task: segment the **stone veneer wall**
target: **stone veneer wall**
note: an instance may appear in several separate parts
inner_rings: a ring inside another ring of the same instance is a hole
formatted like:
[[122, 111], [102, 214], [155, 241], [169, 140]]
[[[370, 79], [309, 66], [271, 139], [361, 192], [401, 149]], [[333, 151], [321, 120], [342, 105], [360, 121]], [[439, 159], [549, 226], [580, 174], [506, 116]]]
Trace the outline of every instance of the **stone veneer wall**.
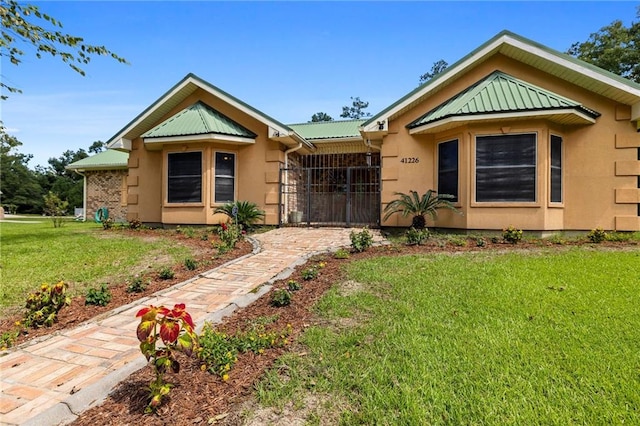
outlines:
[[116, 221], [127, 221], [127, 200], [126, 187], [127, 170], [104, 170], [102, 171], [86, 172], [87, 182], [87, 210], [86, 214], [87, 220], [93, 220], [96, 212], [100, 207], [106, 207], [109, 213], [109, 217]]

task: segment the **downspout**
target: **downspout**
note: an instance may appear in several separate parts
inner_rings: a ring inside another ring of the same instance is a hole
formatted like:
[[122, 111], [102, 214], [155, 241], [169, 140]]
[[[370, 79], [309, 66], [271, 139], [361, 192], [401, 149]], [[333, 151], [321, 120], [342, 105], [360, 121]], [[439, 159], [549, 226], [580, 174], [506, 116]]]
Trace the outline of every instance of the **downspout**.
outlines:
[[[285, 174], [283, 184], [285, 188], [288, 188], [288, 155], [302, 148], [303, 144], [302, 142], [299, 142], [298, 145], [285, 151], [284, 154], [284, 164]], [[284, 194], [283, 205], [284, 203], [285, 209], [288, 205], [288, 189]], [[282, 221], [282, 215], [281, 218]]]
[[83, 176], [83, 217], [82, 221], [86, 223], [86, 218], [87, 212], [86, 208], [87, 200], [87, 180], [86, 175], [82, 173], [76, 169], [73, 170], [79, 175]]

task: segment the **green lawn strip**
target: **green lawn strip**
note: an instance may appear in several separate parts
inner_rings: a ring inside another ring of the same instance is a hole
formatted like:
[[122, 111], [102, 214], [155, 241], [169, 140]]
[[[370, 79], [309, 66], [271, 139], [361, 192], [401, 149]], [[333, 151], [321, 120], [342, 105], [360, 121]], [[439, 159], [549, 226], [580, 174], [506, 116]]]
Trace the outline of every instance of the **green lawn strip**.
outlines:
[[599, 251], [575, 248], [555, 252], [507, 253], [446, 254], [372, 259], [353, 263], [348, 268], [349, 279], [365, 284], [360, 292], [342, 295], [338, 288], [330, 290], [316, 308], [329, 325], [310, 328], [301, 339], [308, 355], [290, 354], [280, 360], [277, 374], [271, 371], [257, 388], [260, 401], [268, 405], [302, 398], [305, 392], [328, 393], [350, 404], [340, 415], [343, 424], [580, 424], [640, 423], [640, 318], [637, 314], [637, 302], [640, 291], [640, 251]]
[[155, 267], [161, 264], [171, 264], [176, 263], [189, 254], [189, 249], [162, 238], [150, 240], [127, 236], [116, 231], [104, 231], [101, 226], [93, 223], [68, 222], [61, 228], [54, 228], [49, 220], [42, 223], [0, 223], [0, 259], [2, 286], [0, 286], [0, 308], [3, 310], [9, 307], [22, 305], [28, 293], [38, 289], [43, 282], [54, 283], [61, 280], [70, 283], [70, 294], [84, 294], [85, 289], [106, 282], [113, 283], [126, 280], [130, 276], [140, 271], [140, 265], [143, 261]]

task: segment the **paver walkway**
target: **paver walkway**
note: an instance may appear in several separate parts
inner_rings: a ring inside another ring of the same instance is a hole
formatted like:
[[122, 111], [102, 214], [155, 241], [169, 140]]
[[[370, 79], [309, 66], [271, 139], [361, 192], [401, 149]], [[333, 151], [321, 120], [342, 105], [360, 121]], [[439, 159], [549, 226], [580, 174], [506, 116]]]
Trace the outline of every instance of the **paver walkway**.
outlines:
[[[88, 407], [101, 401], [117, 383], [147, 363], [139, 351], [139, 344], [135, 333], [138, 322], [134, 315], [140, 308], [149, 304], [171, 306], [177, 303], [185, 303], [198, 327], [206, 320], [216, 320], [254, 299], [268, 290], [266, 286], [257, 294], [247, 294], [257, 287], [287, 273], [292, 267], [304, 262], [311, 255], [349, 245], [351, 229], [322, 228], [318, 229], [296, 228], [280, 228], [255, 236], [261, 247], [261, 251], [235, 260], [156, 294], [110, 312], [70, 330], [19, 346], [0, 358], [0, 423], [4, 425], [30, 424], [37, 425], [53, 425], [69, 421]], [[374, 231], [375, 241], [381, 241], [380, 234]]]

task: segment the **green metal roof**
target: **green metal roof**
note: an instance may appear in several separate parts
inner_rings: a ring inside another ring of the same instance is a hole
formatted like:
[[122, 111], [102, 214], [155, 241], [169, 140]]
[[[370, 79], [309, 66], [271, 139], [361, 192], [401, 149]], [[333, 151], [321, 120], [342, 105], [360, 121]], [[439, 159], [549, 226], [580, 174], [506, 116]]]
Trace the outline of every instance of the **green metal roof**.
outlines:
[[430, 80], [424, 83], [402, 97], [392, 104], [370, 117], [363, 125], [363, 127], [375, 122], [411, 98], [418, 95], [421, 91], [427, 93], [432, 87], [437, 85], [441, 79], [454, 72], [458, 72], [459, 67], [499, 39], [506, 36], [522, 43], [538, 49], [560, 60], [565, 60], [573, 64], [578, 68], [585, 68], [596, 73], [603, 77], [608, 78], [622, 84], [630, 90], [640, 90], [640, 84], [603, 69], [587, 62], [576, 58], [524, 37], [507, 30], [504, 30], [499, 33], [451, 65], [445, 70]]
[[311, 122], [287, 125], [293, 130], [305, 139], [308, 140], [335, 139], [342, 138], [352, 138], [361, 137], [359, 130], [359, 127], [367, 120], [358, 120], [329, 121], [317, 122]]
[[495, 71], [489, 75], [406, 126], [409, 128], [413, 128], [449, 117], [479, 114], [566, 109], [577, 109], [593, 118], [597, 118], [600, 114], [572, 100], [521, 80], [500, 71]]
[[146, 132], [141, 136], [144, 138], [154, 138], [192, 135], [211, 134], [218, 134], [241, 137], [251, 138], [255, 138], [257, 135], [229, 118], [200, 101], [199, 101], [179, 112], [152, 129]]
[[127, 166], [129, 154], [128, 152], [123, 152], [111, 149], [107, 149], [107, 150], [72, 163], [65, 167], [68, 169], [73, 170], [107, 169], [115, 169], [126, 168]]

